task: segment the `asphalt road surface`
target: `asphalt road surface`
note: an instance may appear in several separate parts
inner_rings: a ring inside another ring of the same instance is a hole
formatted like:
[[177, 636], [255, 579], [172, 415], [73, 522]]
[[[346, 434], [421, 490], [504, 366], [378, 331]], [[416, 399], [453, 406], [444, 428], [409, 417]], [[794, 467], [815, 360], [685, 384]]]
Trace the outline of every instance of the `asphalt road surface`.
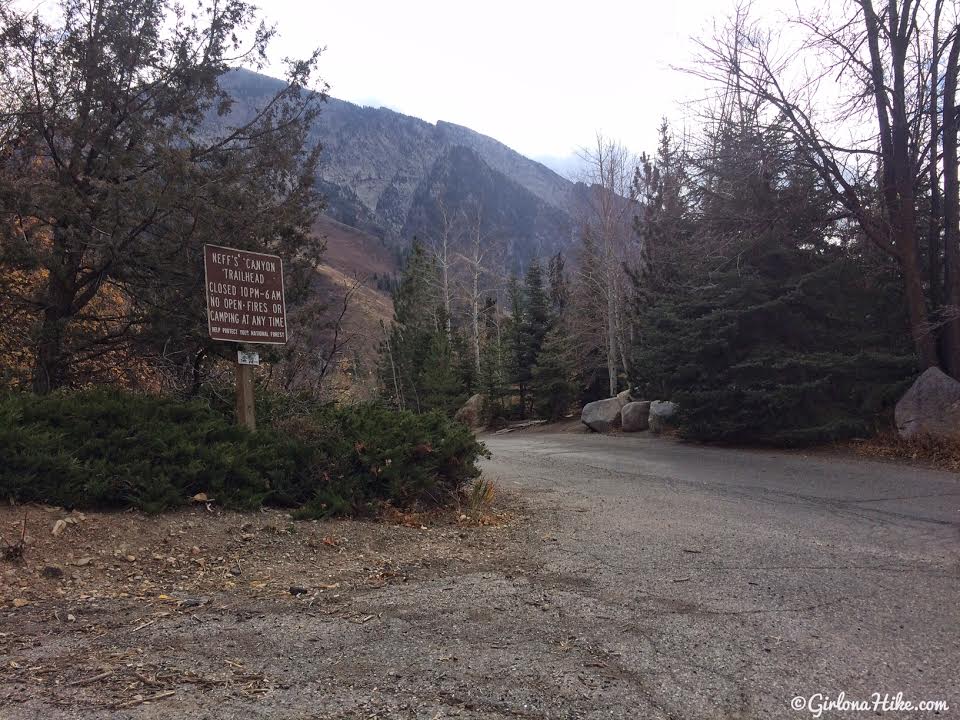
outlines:
[[[25, 607], [4, 610], [0, 632], [0, 720], [174, 720], [314, 720], [338, 718], [470, 719], [475, 720], [614, 718], [759, 718], [824, 718], [933, 717], [929, 712], [874, 711], [872, 702], [947, 702], [941, 717], [960, 717], [960, 476], [834, 456], [705, 448], [642, 436], [531, 432], [485, 436], [493, 455], [484, 468], [514, 520], [496, 527], [449, 523], [426, 527], [342, 521], [300, 524], [282, 536], [239, 527], [265, 522], [260, 516], [214, 518], [200, 533], [196, 509], [168, 519], [100, 517], [93, 525], [144, 527], [143, 558], [172, 551], [180, 541], [202, 545], [206, 554], [245, 558], [242, 577], [184, 568], [172, 579], [146, 561], [110, 577], [152, 581], [150, 597], [112, 594], [91, 600], [50, 592]], [[213, 588], [208, 602], [172, 605], [152, 597], [161, 589], [179, 598], [193, 592], [190, 571]], [[864, 711], [836, 712], [828, 706], [840, 700], [868, 704]], [[286, 592], [292, 583], [305, 586], [303, 596]]]
[[[571, 716], [669, 718], [805, 718], [833, 698], [871, 702], [870, 712], [823, 712], [824, 717], [874, 716], [875, 693], [905, 702], [946, 701], [951, 708], [941, 716], [960, 716], [960, 481], [957, 475], [856, 459], [697, 447], [648, 437], [569, 434], [510, 434], [487, 438], [493, 455], [486, 472], [519, 491], [541, 516], [540, 528], [546, 533], [530, 583], [542, 588], [545, 620], [582, 658], [593, 655], [584, 683], [572, 678], [566, 688], [586, 691], [583, 698], [570, 697]], [[519, 645], [544, 638], [542, 628], [517, 628]], [[555, 648], [533, 661], [549, 668], [564, 652]], [[933, 717], [934, 713], [906, 712], [902, 703], [885, 717]], [[804, 710], [793, 710], [790, 702], [798, 696], [808, 699]]]

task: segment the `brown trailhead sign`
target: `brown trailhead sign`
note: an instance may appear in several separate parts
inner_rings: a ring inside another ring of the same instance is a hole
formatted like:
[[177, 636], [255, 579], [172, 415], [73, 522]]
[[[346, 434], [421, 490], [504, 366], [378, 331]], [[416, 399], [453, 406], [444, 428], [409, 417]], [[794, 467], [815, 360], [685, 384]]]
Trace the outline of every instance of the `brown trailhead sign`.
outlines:
[[211, 245], [204, 245], [204, 258], [206, 293], [209, 334], [212, 339], [235, 342], [252, 343], [285, 344], [287, 340], [286, 319], [281, 258], [276, 256]]

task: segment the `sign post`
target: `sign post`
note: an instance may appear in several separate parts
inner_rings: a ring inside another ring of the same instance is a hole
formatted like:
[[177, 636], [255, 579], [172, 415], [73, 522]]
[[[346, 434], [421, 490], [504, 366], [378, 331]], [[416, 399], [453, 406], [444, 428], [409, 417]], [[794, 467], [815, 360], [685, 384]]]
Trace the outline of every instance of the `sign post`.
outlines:
[[254, 394], [253, 365], [243, 364], [238, 361], [235, 368], [236, 376], [236, 416], [238, 424], [252, 430], [256, 429]]
[[[204, 245], [205, 284], [209, 335], [212, 339], [247, 344], [284, 344], [287, 340], [286, 312], [283, 283], [282, 260], [277, 256], [211, 245]], [[236, 415], [237, 423], [254, 431], [255, 425], [253, 366], [260, 363], [258, 354], [242, 348], [238, 350], [236, 366]]]

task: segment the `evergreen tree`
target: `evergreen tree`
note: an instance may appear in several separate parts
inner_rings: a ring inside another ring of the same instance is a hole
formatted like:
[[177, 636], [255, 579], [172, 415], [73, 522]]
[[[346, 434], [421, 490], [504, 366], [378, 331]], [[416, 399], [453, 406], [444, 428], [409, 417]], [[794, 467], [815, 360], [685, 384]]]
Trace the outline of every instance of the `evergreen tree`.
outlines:
[[577, 396], [573, 358], [569, 339], [562, 323], [556, 323], [545, 336], [536, 365], [532, 368], [531, 379], [531, 387], [534, 411], [538, 417], [555, 421], [566, 415]]
[[577, 396], [575, 355], [568, 330], [567, 317], [570, 294], [564, 267], [565, 261], [561, 252], [550, 258], [548, 266], [548, 280], [549, 316], [548, 327], [531, 372], [531, 389], [533, 409], [538, 417], [555, 420], [565, 416]]
[[497, 318], [496, 299], [487, 296], [482, 312], [483, 328], [481, 351], [481, 370], [479, 380], [479, 387], [487, 402], [486, 412], [488, 421], [492, 422], [504, 415], [505, 409], [504, 400], [508, 393], [504, 363], [504, 355]]
[[696, 176], [697, 220], [670, 250], [677, 261], [673, 267], [654, 254], [655, 271], [640, 279], [634, 307], [642, 339], [635, 349], [633, 380], [649, 398], [671, 398], [680, 404], [681, 433], [694, 439], [802, 444], [869, 432], [879, 410], [901, 391], [916, 367], [910, 346], [903, 342], [905, 319], [891, 272], [873, 263], [860, 238], [830, 220], [831, 197], [777, 128], [760, 129], [748, 119], [719, 123], [700, 156], [690, 158]]
[[[172, 0], [58, 0], [49, 13], [0, 2], [0, 94], [4, 106], [0, 119], [0, 285], [5, 302], [26, 316], [18, 337], [0, 336], [0, 352], [32, 348], [32, 388], [39, 393], [117, 377], [117, 365], [130, 366], [130, 357], [191, 355], [198, 362], [219, 348], [208, 339], [201, 282], [204, 244], [230, 241], [230, 246], [284, 255], [289, 290], [305, 290], [323, 246], [311, 229], [321, 203], [314, 186], [320, 149], [309, 137], [324, 96], [309, 89], [319, 51], [300, 62], [289, 61], [288, 83], [254, 101], [230, 96], [231, 67], [240, 61], [263, 62], [274, 31], [259, 21], [255, 7], [242, 0], [211, 3], [192, 13]], [[32, 282], [14, 282], [26, 273]]]
[[466, 399], [469, 392], [464, 383], [461, 371], [457, 366], [456, 355], [453, 350], [454, 341], [448, 338], [443, 325], [432, 335], [419, 376], [419, 394], [422, 411], [438, 410], [452, 416]]
[[455, 329], [448, 334], [446, 317], [439, 291], [438, 270], [435, 259], [418, 240], [414, 239], [407, 257], [394, 296], [394, 319], [381, 347], [378, 373], [381, 390], [394, 406], [419, 412], [438, 410], [452, 415], [475, 388], [477, 381], [464, 336]]
[[421, 242], [414, 239], [393, 297], [394, 319], [380, 352], [381, 358], [379, 373], [381, 385], [396, 407], [420, 412], [428, 409], [423, 396], [423, 374], [438, 331], [437, 315], [440, 304], [436, 291], [437, 267]]
[[525, 415], [529, 382], [529, 373], [530, 365], [526, 363], [530, 344], [527, 333], [527, 325], [525, 321], [526, 309], [526, 298], [518, 279], [514, 274], [508, 282], [507, 294], [510, 307], [510, 315], [506, 323], [506, 360], [505, 367], [507, 380], [510, 385], [516, 386], [519, 399], [519, 404], [516, 410], [521, 417]]
[[523, 318], [525, 346], [524, 351], [524, 365], [527, 371], [527, 378], [531, 369], [536, 365], [547, 332], [550, 320], [549, 300], [544, 285], [542, 268], [538, 260], [534, 259], [529, 265], [525, 278], [525, 288], [526, 306]]
[[555, 255], [550, 258], [547, 271], [549, 287], [550, 310], [554, 317], [565, 317], [570, 298], [570, 291], [567, 277], [565, 271], [565, 259], [563, 253], [558, 251]]

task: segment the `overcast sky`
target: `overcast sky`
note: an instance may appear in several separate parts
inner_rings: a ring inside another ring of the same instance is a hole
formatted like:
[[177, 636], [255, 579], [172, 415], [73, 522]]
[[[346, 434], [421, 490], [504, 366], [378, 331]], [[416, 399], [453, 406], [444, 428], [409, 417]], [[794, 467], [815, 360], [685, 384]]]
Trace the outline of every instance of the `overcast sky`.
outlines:
[[[598, 131], [637, 152], [654, 150], [660, 119], [668, 116], [678, 133], [691, 123], [686, 103], [705, 94], [701, 81], [673, 68], [690, 67], [696, 53], [693, 38], [709, 36], [714, 21], [721, 23], [734, 11], [735, 0], [315, 0], [257, 0], [263, 18], [276, 26], [278, 36], [270, 48], [271, 64], [263, 72], [282, 77], [284, 57], [306, 57], [315, 47], [326, 47], [318, 69], [335, 97], [374, 107], [384, 106], [432, 122], [443, 120], [461, 124], [493, 137], [531, 158], [568, 158], [593, 140]], [[795, 14], [796, 3], [819, 5], [828, 0], [752, 0], [751, 16], [774, 28], [784, 29], [786, 16]], [[18, 5], [42, 10], [55, 6], [53, 0], [13, 0]]]
[[[328, 48], [319, 67], [334, 96], [362, 104], [386, 107], [433, 122], [440, 119], [458, 123], [493, 137], [530, 157], [568, 156], [590, 141], [599, 129], [637, 152], [654, 149], [657, 125], [664, 114], [681, 124], [683, 101], [703, 93], [697, 81], [670, 67], [689, 64], [694, 49], [690, 38], [707, 32], [714, 17], [722, 18], [733, 9], [733, 0], [580, 0], [488, 0], [470, 3], [454, 0], [322, 0], [305, 4], [302, 0], [261, 0], [262, 13], [276, 24], [280, 36], [271, 51], [275, 57], [304, 55], [315, 45]], [[792, 0], [757, 0], [753, 7], [767, 15], [792, 7]]]

